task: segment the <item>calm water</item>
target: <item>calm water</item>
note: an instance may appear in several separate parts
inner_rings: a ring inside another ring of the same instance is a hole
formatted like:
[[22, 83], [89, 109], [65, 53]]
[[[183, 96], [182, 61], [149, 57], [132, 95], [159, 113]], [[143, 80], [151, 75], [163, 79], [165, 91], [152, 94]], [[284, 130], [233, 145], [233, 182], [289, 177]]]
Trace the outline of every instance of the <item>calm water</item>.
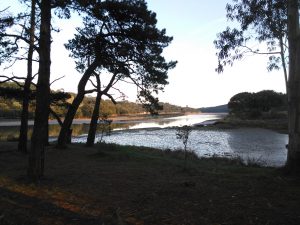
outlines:
[[[250, 128], [240, 128], [242, 129], [222, 130], [193, 130], [190, 136], [188, 147], [189, 149], [195, 151], [200, 156], [208, 157], [216, 155], [219, 156], [240, 156], [245, 160], [253, 160], [267, 166], [283, 166], [285, 163], [287, 153], [285, 147], [288, 141], [288, 136], [284, 134], [280, 134], [276, 132], [264, 129]], [[124, 145], [128, 145], [152, 147], [162, 149], [176, 149], [184, 147], [183, 146], [181, 141], [176, 139], [176, 129], [156, 129], [150, 129], [130, 130], [119, 132], [113, 132], [112, 135], [104, 137], [104, 141], [108, 143], [114, 143]], [[86, 138], [85, 136], [79, 137], [73, 139], [74, 142], [85, 142]]]
[[[248, 159], [257, 161], [268, 166], [281, 166], [285, 164], [287, 152], [285, 146], [289, 140], [287, 135], [264, 129], [250, 128], [240, 128], [242, 129], [222, 130], [205, 130], [197, 129], [193, 130], [190, 136], [188, 148], [194, 151], [201, 156], [207, 157], [215, 155], [222, 156], [240, 156], [246, 160]], [[131, 122], [120, 121], [113, 124], [114, 130], [110, 136], [105, 136], [104, 141], [110, 143], [115, 143], [123, 145], [130, 145], [151, 147], [163, 149], [175, 149], [182, 148], [182, 142], [176, 139], [176, 129], [171, 127], [177, 126], [198, 124], [208, 120], [215, 120], [223, 117], [225, 115], [202, 114], [197, 115], [192, 115], [168, 118], [159, 118], [141, 121], [129, 121]], [[85, 142], [88, 129], [88, 121], [77, 121], [73, 128], [73, 133], [76, 137], [71, 140], [74, 142]], [[17, 124], [11, 124], [8, 126], [1, 126], [0, 122], [0, 138], [6, 140], [7, 135], [16, 136], [18, 132], [18, 128]], [[51, 140], [55, 140], [55, 136], [57, 136], [59, 129], [59, 125], [50, 125], [50, 132]]]

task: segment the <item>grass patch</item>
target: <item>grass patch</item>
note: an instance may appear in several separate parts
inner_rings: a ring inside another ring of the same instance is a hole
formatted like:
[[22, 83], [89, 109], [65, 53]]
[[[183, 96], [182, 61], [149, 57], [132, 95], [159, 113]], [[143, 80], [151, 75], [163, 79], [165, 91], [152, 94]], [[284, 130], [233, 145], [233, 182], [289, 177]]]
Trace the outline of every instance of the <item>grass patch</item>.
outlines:
[[212, 126], [223, 129], [230, 129], [244, 127], [255, 127], [260, 128], [269, 129], [280, 132], [281, 133], [287, 133], [288, 131], [288, 123], [287, 118], [271, 118], [251, 119], [241, 119], [237, 117], [233, 116], [228, 116], [223, 119], [217, 122], [213, 125]]
[[91, 224], [175, 224], [228, 224], [271, 225], [300, 224], [300, 177], [286, 177], [279, 169], [244, 166], [239, 159], [232, 160], [217, 157], [209, 158], [199, 158], [192, 154], [188, 157], [188, 170], [183, 170], [184, 153], [180, 151], [162, 151], [150, 148], [126, 146], [120, 146], [113, 144], [98, 144], [92, 148], [87, 148], [80, 144], [70, 145], [68, 149], [59, 150], [49, 146], [46, 152], [46, 164], [45, 177], [40, 184], [34, 185], [27, 182], [26, 177], [27, 157], [15, 151], [14, 143], [5, 144], [0, 143], [1, 148], [11, 147], [1, 155], [0, 166], [0, 224], [76, 224], [80, 225]]

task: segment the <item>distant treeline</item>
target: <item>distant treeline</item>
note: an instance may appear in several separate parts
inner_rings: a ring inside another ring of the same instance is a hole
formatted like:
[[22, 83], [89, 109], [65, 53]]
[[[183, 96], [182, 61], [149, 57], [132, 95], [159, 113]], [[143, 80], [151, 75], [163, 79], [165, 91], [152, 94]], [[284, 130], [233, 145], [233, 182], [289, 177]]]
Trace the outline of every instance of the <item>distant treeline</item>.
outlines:
[[210, 107], [205, 107], [198, 109], [203, 113], [227, 113], [228, 111], [228, 105], [226, 104], [224, 105], [222, 105]]
[[[109, 100], [103, 100], [101, 103], [101, 114], [109, 116], [125, 115], [134, 114], [140, 114], [147, 113], [145, 109], [142, 104], [126, 101], [120, 101], [115, 105]], [[19, 118], [21, 115], [22, 104], [22, 100], [18, 98], [6, 97], [2, 97], [5, 95], [1, 93], [0, 102], [0, 118]], [[95, 102], [95, 97], [90, 96], [86, 96], [83, 101], [78, 110], [76, 114], [76, 118], [90, 118], [92, 114], [93, 109]], [[194, 112], [198, 112], [198, 110], [193, 108], [187, 107], [182, 107], [174, 105], [167, 103], [160, 103], [164, 108], [158, 112], [163, 114], [168, 113], [177, 113]], [[60, 117], [64, 117], [67, 110], [67, 105], [58, 104], [51, 106], [51, 109], [57, 113]], [[6, 83], [0, 84], [0, 88], [7, 88], [20, 89], [18, 85], [12, 82], [8, 82]], [[29, 110], [30, 118], [34, 118], [35, 102], [31, 101]], [[75, 95], [74, 93], [70, 93], [71, 98], [67, 99], [67, 102], [70, 103], [73, 101]]]
[[234, 95], [230, 100], [228, 104], [229, 113], [238, 117], [247, 119], [268, 118], [272, 118], [286, 116], [287, 108], [287, 98], [286, 94], [279, 93], [272, 90], [264, 90], [259, 92], [255, 93], [244, 92]]

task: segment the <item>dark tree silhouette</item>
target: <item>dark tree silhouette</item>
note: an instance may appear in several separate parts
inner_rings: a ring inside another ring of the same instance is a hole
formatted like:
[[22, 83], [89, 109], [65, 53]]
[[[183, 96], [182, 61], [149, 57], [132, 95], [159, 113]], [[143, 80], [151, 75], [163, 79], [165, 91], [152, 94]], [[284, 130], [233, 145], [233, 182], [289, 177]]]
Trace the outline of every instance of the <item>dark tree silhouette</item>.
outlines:
[[95, 86], [96, 90], [97, 88], [97, 93], [94, 107], [91, 119], [90, 124], [86, 145], [89, 146], [93, 146], [93, 145], [95, 141], [95, 137], [97, 129], [98, 121], [99, 117], [100, 105], [102, 96], [101, 87], [101, 83], [99, 75], [96, 75], [96, 79], [97, 83]]
[[101, 90], [101, 96], [106, 96], [114, 102], [116, 101], [109, 92], [117, 82], [129, 82], [135, 85], [142, 93], [141, 97], [147, 100], [156, 98], [150, 98], [149, 95], [153, 93], [158, 93], [167, 83], [167, 72], [176, 65], [176, 62], [166, 62], [164, 58], [161, 54], [164, 48], [166, 48], [173, 38], [166, 36], [164, 29], [160, 30], [155, 27], [157, 22], [155, 13], [148, 10], [144, 0], [125, 1], [105, 1], [96, 4], [89, 14], [84, 20], [84, 27], [77, 29], [78, 33], [66, 46], [72, 53], [72, 57], [76, 59], [77, 69], [82, 72], [85, 71], [78, 85], [78, 93], [68, 111], [58, 138], [58, 145], [61, 147], [65, 146], [68, 135], [73, 119], [78, 108], [86, 93], [89, 93], [98, 90], [85, 90], [86, 85], [92, 75], [97, 71], [105, 70], [111, 75], [110, 80], [103, 90]]
[[20, 130], [19, 133], [18, 150], [24, 153], [28, 152], [27, 151], [28, 129], [29, 104], [30, 98], [30, 88], [33, 78], [33, 68], [32, 70], [33, 62], [33, 55], [35, 47], [35, 37], [36, 15], [36, 0], [32, 0], [31, 3], [30, 27], [29, 30], [29, 46], [27, 60], [27, 76], [24, 84], [23, 93], [22, 109], [21, 120]]
[[255, 118], [261, 116], [263, 112], [268, 112], [272, 109], [284, 108], [286, 105], [286, 96], [281, 93], [276, 92], [271, 90], [265, 90], [255, 93], [242, 92], [235, 95], [231, 98], [228, 104], [229, 112], [239, 117], [250, 119], [248, 118]]
[[34, 124], [33, 132], [31, 140], [31, 146], [29, 156], [28, 176], [33, 180], [39, 180], [43, 176], [44, 172], [44, 160], [45, 138], [47, 136], [50, 97], [50, 69], [51, 61], [50, 57], [51, 43], [51, 1], [45, 0], [41, 0], [41, 6], [40, 4], [41, 14], [39, 46], [39, 66], [36, 101], [36, 106]]
[[298, 0], [288, 0], [288, 30], [289, 52], [289, 79], [288, 83], [289, 93], [289, 99], [288, 103], [289, 111], [289, 140], [288, 149], [287, 168], [292, 172], [297, 172], [299, 175], [300, 169], [300, 91], [299, 93], [300, 87], [300, 39], [299, 16], [299, 9], [300, 5]]

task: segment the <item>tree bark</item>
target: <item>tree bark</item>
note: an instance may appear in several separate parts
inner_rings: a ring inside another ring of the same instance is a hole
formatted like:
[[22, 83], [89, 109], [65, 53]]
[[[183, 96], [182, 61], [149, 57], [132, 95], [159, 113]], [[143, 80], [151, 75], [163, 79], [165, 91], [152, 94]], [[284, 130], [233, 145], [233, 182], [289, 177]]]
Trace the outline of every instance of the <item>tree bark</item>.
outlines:
[[58, 141], [57, 145], [60, 149], [66, 147], [67, 141], [69, 139], [70, 129], [77, 110], [83, 99], [85, 94], [85, 87], [90, 77], [94, 71], [97, 67], [97, 62], [93, 62], [88, 68], [82, 77], [78, 85], [78, 92], [72, 103], [69, 108], [64, 120], [58, 137]]
[[300, 41], [299, 18], [299, 7], [298, 0], [288, 0], [288, 30], [289, 52], [289, 80], [288, 84], [289, 92], [288, 106], [289, 114], [289, 134], [288, 155], [287, 162], [286, 166], [290, 172], [300, 172], [300, 90]]
[[27, 76], [25, 81], [24, 88], [23, 92], [24, 92], [22, 104], [21, 123], [19, 137], [18, 145], [18, 149], [20, 152], [27, 153], [28, 128], [28, 122], [30, 94], [30, 89], [32, 78], [32, 65], [33, 63], [32, 58], [33, 60], [34, 44], [35, 29], [36, 23], [35, 24], [36, 9], [35, 11], [36, 0], [32, 0], [31, 3], [30, 33], [30, 37], [27, 64]]
[[33, 132], [31, 141], [31, 145], [29, 157], [28, 175], [32, 180], [37, 181], [43, 176], [44, 172], [44, 161], [45, 139], [46, 134], [47, 136], [48, 122], [49, 111], [50, 91], [50, 70], [51, 60], [50, 56], [51, 44], [51, 1], [47, 0], [41, 0], [41, 18], [40, 33], [39, 46], [40, 50], [39, 55], [39, 71], [37, 88], [36, 99], [36, 106], [34, 124]]
[[96, 76], [97, 80], [97, 92], [96, 101], [94, 107], [92, 116], [89, 129], [86, 145], [86, 146], [91, 147], [94, 145], [98, 122], [99, 116], [99, 112], [101, 99], [102, 95], [101, 90], [101, 85], [99, 76]]

